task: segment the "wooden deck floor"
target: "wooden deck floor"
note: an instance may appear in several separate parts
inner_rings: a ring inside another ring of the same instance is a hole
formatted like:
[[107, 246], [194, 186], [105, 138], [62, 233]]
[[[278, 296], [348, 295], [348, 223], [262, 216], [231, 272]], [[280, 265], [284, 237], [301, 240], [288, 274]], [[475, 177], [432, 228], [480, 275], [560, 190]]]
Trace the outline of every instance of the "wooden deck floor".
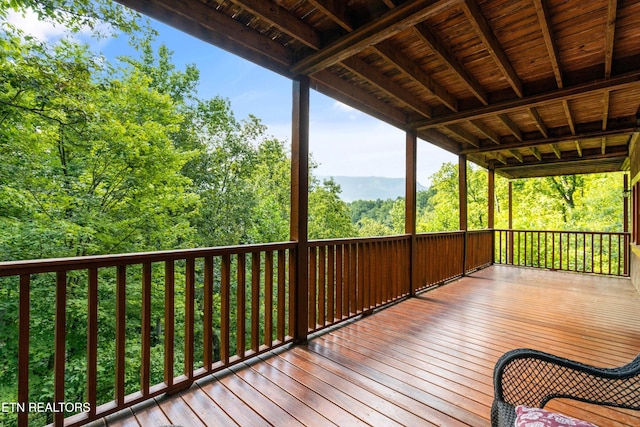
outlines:
[[[506, 351], [518, 347], [531, 347], [601, 366], [620, 365], [632, 359], [640, 350], [640, 297], [628, 280], [500, 266], [494, 266], [311, 339], [307, 344], [264, 356], [254, 363], [237, 366], [230, 372], [199, 383], [181, 394], [129, 409], [102, 422], [110, 426], [157, 426], [171, 424], [186, 426], [261, 425], [420, 426], [488, 426], [493, 392], [492, 371], [497, 358]], [[549, 407], [607, 426], [640, 425], [640, 413], [591, 407], [568, 402], [554, 402]]]

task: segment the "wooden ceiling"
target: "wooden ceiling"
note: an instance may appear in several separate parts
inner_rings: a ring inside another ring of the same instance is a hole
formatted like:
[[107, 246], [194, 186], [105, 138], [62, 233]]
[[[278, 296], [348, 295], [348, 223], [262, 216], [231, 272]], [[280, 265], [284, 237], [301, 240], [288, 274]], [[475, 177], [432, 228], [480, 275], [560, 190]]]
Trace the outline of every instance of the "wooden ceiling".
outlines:
[[468, 159], [510, 178], [625, 170], [630, 146], [639, 139], [640, 97], [640, 1], [636, 0], [206, 0], [118, 0], [125, 5], [292, 79], [299, 75], [309, 75], [314, 89], [400, 128], [417, 131], [419, 137], [456, 154], [466, 154]]

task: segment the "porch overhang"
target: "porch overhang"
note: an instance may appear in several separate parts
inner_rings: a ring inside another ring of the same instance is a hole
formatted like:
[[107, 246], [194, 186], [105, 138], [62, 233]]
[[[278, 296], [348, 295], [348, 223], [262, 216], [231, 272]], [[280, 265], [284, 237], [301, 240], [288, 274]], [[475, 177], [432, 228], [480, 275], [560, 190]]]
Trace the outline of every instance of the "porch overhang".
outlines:
[[581, 0], [405, 0], [352, 0], [345, 2], [322, 0], [243, 0], [221, 1], [119, 0], [121, 3], [291, 79], [308, 75], [312, 88], [397, 127], [417, 133], [420, 138], [510, 178], [627, 170], [630, 147], [638, 138], [638, 117], [640, 94], [640, 3], [597, 0], [586, 3]]

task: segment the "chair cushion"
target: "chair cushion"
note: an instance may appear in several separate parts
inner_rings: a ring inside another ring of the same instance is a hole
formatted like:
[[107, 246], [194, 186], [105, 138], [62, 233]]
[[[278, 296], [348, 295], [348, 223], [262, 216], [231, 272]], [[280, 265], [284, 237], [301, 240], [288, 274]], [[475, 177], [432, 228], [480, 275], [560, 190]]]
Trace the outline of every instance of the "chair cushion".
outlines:
[[558, 413], [551, 412], [540, 408], [530, 408], [522, 405], [516, 407], [516, 418], [515, 427], [561, 427], [565, 426], [580, 427], [598, 427], [593, 424], [585, 421], [580, 420]]

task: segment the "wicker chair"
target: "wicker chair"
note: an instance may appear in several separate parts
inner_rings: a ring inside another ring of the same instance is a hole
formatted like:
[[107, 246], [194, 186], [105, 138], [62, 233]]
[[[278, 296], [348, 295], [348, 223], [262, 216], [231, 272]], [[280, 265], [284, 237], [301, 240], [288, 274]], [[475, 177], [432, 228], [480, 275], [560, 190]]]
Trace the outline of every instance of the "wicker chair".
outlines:
[[601, 405], [640, 410], [640, 355], [631, 362], [621, 367], [609, 369], [594, 367], [535, 350], [525, 349], [517, 349], [506, 353], [496, 363], [494, 374], [494, 400], [491, 412], [492, 427], [513, 426], [516, 418], [515, 407], [519, 405], [542, 408], [553, 398], [566, 398]]

